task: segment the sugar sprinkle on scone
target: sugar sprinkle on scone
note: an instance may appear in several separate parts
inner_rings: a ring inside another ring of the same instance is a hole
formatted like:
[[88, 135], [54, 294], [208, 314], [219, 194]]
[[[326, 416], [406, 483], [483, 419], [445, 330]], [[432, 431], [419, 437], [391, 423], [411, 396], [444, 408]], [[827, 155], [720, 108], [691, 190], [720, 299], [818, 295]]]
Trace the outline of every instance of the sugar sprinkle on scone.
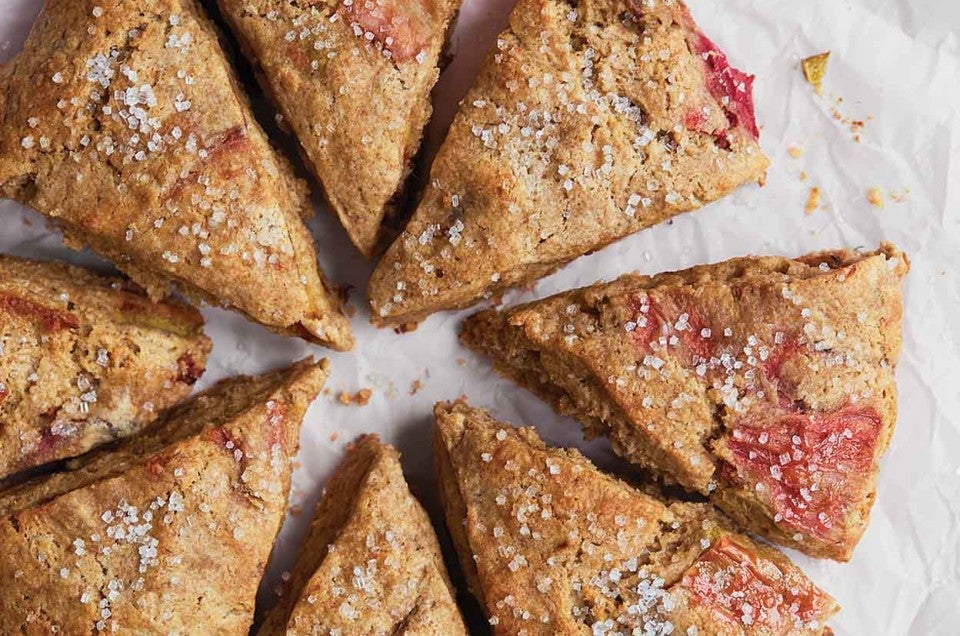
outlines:
[[517, 429], [463, 403], [436, 405], [435, 448], [447, 521], [470, 586], [485, 609], [495, 634], [657, 634], [747, 636], [830, 635], [826, 622], [838, 609], [837, 605], [782, 554], [730, 529], [729, 522], [706, 504], [669, 502], [643, 493], [601, 472], [576, 451], [546, 447], [532, 428]]
[[404, 479], [397, 451], [368, 434], [350, 446], [343, 461], [327, 484], [286, 589], [278, 605], [271, 611], [257, 634], [261, 636], [327, 634], [434, 634], [438, 636], [467, 635], [434, 531], [422, 506], [413, 498]]
[[895, 369], [901, 347], [902, 281], [910, 266], [906, 256], [890, 244], [870, 253], [845, 250], [810, 254], [799, 258], [748, 257], [650, 277], [633, 274], [499, 312], [484, 311], [466, 320], [461, 337], [466, 344], [493, 357], [498, 369], [548, 400], [559, 412], [579, 418], [589, 436], [608, 435], [617, 453], [667, 481], [707, 495], [741, 526], [764, 537], [815, 556], [847, 560], [865, 530], [874, 498], [879, 461], [892, 436], [897, 412]]
[[75, 460], [70, 469], [0, 493], [0, 608], [0, 634], [154, 634], [247, 634], [253, 620], [256, 591], [287, 508], [291, 471], [290, 457], [297, 452], [301, 418], [327, 377], [327, 364], [305, 360], [287, 369], [251, 378], [230, 379], [174, 409], [155, 427], [113, 449], [97, 451]]
[[53, 219], [72, 247], [88, 246], [111, 259], [156, 299], [164, 296], [174, 282], [187, 294], [232, 308], [276, 331], [298, 336], [339, 349], [350, 349], [353, 339], [337, 293], [326, 285], [317, 264], [312, 239], [302, 219], [310, 213], [304, 185], [294, 177], [290, 165], [274, 151], [252, 113], [219, 44], [217, 31], [194, 0], [49, 0], [36, 20], [21, 54], [0, 68], [0, 194], [17, 200]]
[[430, 92], [439, 75], [438, 64], [448, 26], [459, 5], [459, 0], [328, 0], [306, 3], [283, 0], [217, 0], [221, 11], [254, 66], [260, 81], [299, 141], [306, 163], [316, 176], [354, 244], [367, 256], [373, 256], [383, 216], [393, 209], [407, 177], [425, 125], [431, 113]]
[[16, 472], [80, 454], [102, 444], [136, 433], [156, 420], [160, 412], [187, 396], [204, 371], [211, 344], [202, 332], [203, 318], [194, 308], [174, 300], [152, 304], [144, 293], [123, 278], [100, 276], [80, 268], [57, 263], [26, 260], [0, 255], [0, 480]]
[[531, 282], [569, 261], [620, 238], [721, 197], [744, 183], [762, 180], [768, 163], [758, 144], [751, 89], [752, 77], [732, 67], [716, 46], [698, 30], [682, 1], [520, 0], [465, 100], [435, 161], [424, 196], [409, 225], [384, 256], [369, 284], [373, 323], [380, 325], [415, 323], [433, 312], [467, 306], [510, 287]]

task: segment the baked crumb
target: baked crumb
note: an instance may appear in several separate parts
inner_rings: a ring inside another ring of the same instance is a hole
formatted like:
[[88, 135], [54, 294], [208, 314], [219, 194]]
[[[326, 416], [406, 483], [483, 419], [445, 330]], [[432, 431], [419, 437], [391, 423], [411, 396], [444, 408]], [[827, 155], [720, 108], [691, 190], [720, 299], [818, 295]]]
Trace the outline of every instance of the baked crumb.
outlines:
[[820, 187], [814, 186], [810, 188], [804, 210], [807, 215], [811, 214], [820, 206], [821, 192]]
[[412, 396], [417, 394], [421, 389], [423, 385], [419, 379], [415, 379], [411, 384], [409, 394]]
[[338, 400], [341, 404], [348, 405], [353, 405], [364, 406], [368, 404], [373, 394], [372, 388], [363, 388], [353, 394], [346, 391], [341, 391], [338, 395]]
[[872, 187], [867, 190], [866, 197], [867, 201], [873, 206], [880, 209], [884, 208], [884, 200], [882, 192], [879, 187]]
[[797, 146], [792, 146], [788, 148], [788, 153], [791, 158], [797, 159], [803, 156], [804, 152], [802, 148]]
[[806, 81], [813, 87], [815, 92], [818, 96], [822, 94], [822, 84], [827, 68], [830, 52], [828, 51], [802, 59], [801, 66]]

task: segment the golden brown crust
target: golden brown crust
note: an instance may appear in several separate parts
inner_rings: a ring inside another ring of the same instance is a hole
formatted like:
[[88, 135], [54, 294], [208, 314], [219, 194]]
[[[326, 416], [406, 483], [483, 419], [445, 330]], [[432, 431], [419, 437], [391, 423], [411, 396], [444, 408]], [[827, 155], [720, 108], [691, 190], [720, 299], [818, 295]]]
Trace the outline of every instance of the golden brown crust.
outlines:
[[325, 0], [321, 2], [295, 3], [284, 0], [217, 0], [221, 11], [257, 72], [259, 80], [298, 139], [307, 164], [322, 185], [327, 198], [355, 245], [368, 257], [374, 254], [383, 217], [392, 208], [409, 172], [431, 110], [429, 94], [439, 75], [437, 65], [449, 24], [460, 3], [456, 0], [420, 0], [405, 2], [394, 0]]
[[0, 254], [0, 480], [16, 472], [80, 454], [102, 444], [136, 433], [156, 420], [160, 412], [187, 396], [203, 373], [211, 344], [202, 332], [203, 318], [195, 309], [177, 301], [154, 303], [123, 278], [98, 276], [87, 270], [58, 263], [24, 260]]
[[837, 609], [835, 601], [818, 589], [783, 555], [730, 530], [728, 522], [704, 504], [666, 503], [601, 473], [576, 451], [545, 447], [532, 428], [516, 429], [462, 403], [437, 404], [435, 444], [441, 479], [441, 494], [454, 540], [472, 587], [484, 607], [496, 634], [596, 634], [614, 630], [664, 634], [826, 634], [825, 622]]
[[748, 77], [728, 65], [724, 56], [696, 27], [682, 2], [628, 3], [612, 0], [521, 0], [460, 110], [437, 157], [421, 204], [405, 231], [388, 250], [369, 283], [373, 322], [379, 326], [415, 322], [436, 311], [467, 306], [506, 288], [534, 280], [573, 259], [637, 231], [718, 198], [747, 182], [761, 180], [768, 163], [757, 142]]
[[549, 400], [559, 412], [579, 418], [589, 435], [609, 435], [616, 452], [662, 479], [708, 495], [744, 528], [812, 555], [847, 560], [865, 528], [874, 496], [879, 459], [889, 443], [896, 418], [895, 368], [901, 344], [901, 281], [909, 266], [907, 257], [887, 243], [874, 253], [845, 250], [812, 254], [792, 260], [774, 257], [743, 258], [650, 277], [635, 274], [499, 312], [482, 312], [467, 320], [461, 337], [466, 344], [494, 357], [498, 369]]
[[455, 594], [447, 576], [440, 549], [427, 514], [410, 493], [402, 474], [397, 450], [380, 443], [376, 436], [366, 435], [353, 444], [325, 489], [284, 597], [268, 615], [259, 632], [260, 636], [326, 634], [464, 635], [468, 634], [454, 600]]
[[339, 349], [350, 348], [353, 340], [337, 294], [326, 285], [317, 264], [312, 239], [300, 216], [309, 213], [305, 186], [295, 178], [288, 163], [275, 153], [252, 114], [219, 45], [217, 31], [194, 0], [124, 0], [120, 2], [53, 0], [45, 4], [20, 55], [0, 69], [0, 192], [39, 211], [57, 223], [71, 247], [88, 246], [113, 260], [156, 299], [165, 295], [173, 282], [189, 295], [231, 307], [274, 330], [294, 334]]
[[96, 451], [76, 461], [74, 468], [0, 493], [0, 575], [6, 583], [0, 589], [0, 632], [21, 634], [147, 633], [243, 634], [251, 627], [256, 589], [285, 513], [290, 482], [290, 457], [297, 451], [300, 424], [305, 410], [320, 389], [327, 374], [327, 364], [304, 361], [288, 369], [255, 378], [234, 378], [172, 410], [159, 425], [111, 450]]

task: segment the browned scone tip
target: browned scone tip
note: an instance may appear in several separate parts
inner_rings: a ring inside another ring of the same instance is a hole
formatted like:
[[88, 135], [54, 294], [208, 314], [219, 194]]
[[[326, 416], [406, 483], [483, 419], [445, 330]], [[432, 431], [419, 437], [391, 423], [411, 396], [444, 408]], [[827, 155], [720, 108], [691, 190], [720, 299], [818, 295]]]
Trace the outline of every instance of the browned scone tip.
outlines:
[[337, 349], [349, 349], [354, 343], [338, 297], [319, 271], [312, 238], [301, 217], [311, 213], [305, 185], [294, 177], [290, 164], [276, 153], [256, 121], [219, 44], [217, 30], [195, 0], [51, 0], [45, 3], [20, 54], [0, 68], [0, 195], [15, 199], [54, 220], [70, 247], [89, 247], [112, 260], [156, 299], [164, 297], [173, 283], [189, 296], [232, 308], [275, 331], [295, 335]]
[[347, 454], [326, 487], [286, 589], [277, 606], [270, 611], [258, 633], [262, 636], [325, 634], [428, 634], [457, 636], [467, 634], [434, 532], [425, 511], [411, 494], [403, 476], [396, 449], [381, 443], [375, 435], [364, 435], [348, 448]]
[[442, 498], [449, 527], [469, 583], [487, 613], [493, 633], [543, 635], [584, 633], [719, 634], [734, 636], [825, 635], [831, 633], [825, 622], [839, 609], [835, 601], [817, 587], [782, 554], [739, 533], [709, 505], [666, 501], [643, 493], [601, 472], [576, 451], [546, 447], [531, 427], [516, 429], [462, 403], [437, 404], [435, 442]]
[[384, 255], [369, 284], [373, 323], [380, 326], [417, 322], [434, 312], [465, 307], [514, 286], [528, 284], [572, 260], [623, 237], [724, 196], [742, 184], [762, 180], [769, 162], [759, 147], [751, 89], [752, 77], [731, 66], [722, 52], [697, 27], [683, 3], [606, 0], [520, 0], [463, 103], [435, 160], [425, 193], [409, 225]]
[[98, 275], [85, 269], [59, 263], [35, 261], [0, 254], [0, 480], [15, 473], [83, 453], [95, 447], [136, 433], [152, 424], [161, 412], [187, 396], [205, 369], [211, 343], [203, 333], [203, 318], [192, 306], [173, 300], [155, 303], [126, 279]]
[[291, 456], [297, 452], [300, 426], [305, 411], [320, 389], [329, 371], [326, 361], [303, 360], [289, 368], [256, 377], [239, 377], [223, 382], [168, 412], [156, 426], [111, 448], [94, 451], [75, 460], [68, 469], [0, 492], [0, 608], [0, 634], [172, 633], [193, 634], [246, 634], [252, 624], [256, 591], [285, 512], [290, 485]]
[[253, 62], [260, 84], [271, 97], [285, 123], [297, 137], [305, 163], [322, 185], [327, 199], [356, 247], [369, 258], [375, 253], [384, 216], [395, 208], [419, 147], [423, 130], [431, 114], [430, 92], [439, 77], [438, 63], [449, 25], [460, 4], [458, 0], [365, 0], [300, 3], [271, 0], [216, 0], [221, 12], [236, 36], [247, 58]]
[[902, 281], [910, 267], [907, 257], [890, 243], [874, 251], [840, 250], [810, 254], [799, 258], [747, 257], [649, 277], [635, 274], [500, 311], [485, 311], [466, 319], [460, 336], [465, 344], [492, 357], [497, 369], [550, 402], [558, 412], [578, 418], [588, 436], [608, 436], [618, 454], [665, 481], [706, 495], [746, 530], [812, 555], [847, 561], [869, 522], [880, 459], [891, 439], [898, 409], [894, 372], [901, 347]]

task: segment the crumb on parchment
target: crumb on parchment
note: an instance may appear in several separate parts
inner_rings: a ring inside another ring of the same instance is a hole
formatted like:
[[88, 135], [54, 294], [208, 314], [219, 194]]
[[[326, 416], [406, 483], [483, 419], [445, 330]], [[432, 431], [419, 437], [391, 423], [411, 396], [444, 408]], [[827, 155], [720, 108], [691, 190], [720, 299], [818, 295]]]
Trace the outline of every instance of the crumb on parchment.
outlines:
[[803, 157], [804, 151], [801, 147], [797, 146], [792, 146], [788, 148], [788, 153], [791, 158], [796, 159]]
[[820, 206], [821, 189], [815, 186], [810, 188], [807, 200], [804, 209], [806, 214], [811, 214]]
[[830, 52], [826, 51], [803, 59], [801, 63], [802, 72], [807, 82], [813, 87], [816, 94], [821, 96], [822, 92], [822, 84], [827, 68]]
[[867, 190], [866, 197], [867, 201], [874, 207], [882, 209], [884, 206], [884, 198], [881, 190], [877, 187], [872, 187]]
[[363, 388], [353, 394], [346, 391], [341, 391], [338, 395], [338, 400], [341, 404], [348, 405], [353, 405], [364, 406], [368, 404], [373, 394], [372, 388]]

